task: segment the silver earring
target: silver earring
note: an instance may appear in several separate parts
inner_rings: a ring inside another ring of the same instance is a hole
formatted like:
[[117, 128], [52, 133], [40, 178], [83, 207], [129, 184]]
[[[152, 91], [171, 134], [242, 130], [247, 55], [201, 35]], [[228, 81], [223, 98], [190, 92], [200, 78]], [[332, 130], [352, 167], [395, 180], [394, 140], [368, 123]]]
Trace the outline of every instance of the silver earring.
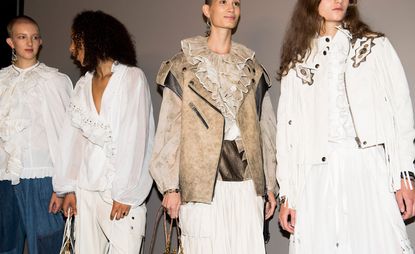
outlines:
[[206, 24], [208, 29], [212, 28], [211, 27], [211, 24], [210, 19], [207, 19]]
[[207, 37], [210, 36], [211, 30], [211, 24], [210, 19], [207, 19], [206, 22], [206, 26], [207, 24], [206, 29], [206, 35]]
[[12, 64], [15, 64], [17, 61], [17, 57], [15, 48], [13, 48], [12, 51], [12, 55], [11, 60]]

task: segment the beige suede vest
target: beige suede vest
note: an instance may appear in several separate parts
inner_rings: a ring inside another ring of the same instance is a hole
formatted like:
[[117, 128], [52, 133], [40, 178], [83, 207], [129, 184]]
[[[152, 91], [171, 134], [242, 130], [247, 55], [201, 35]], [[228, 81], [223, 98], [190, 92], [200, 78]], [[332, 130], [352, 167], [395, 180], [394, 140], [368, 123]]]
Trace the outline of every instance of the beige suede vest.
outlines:
[[[213, 199], [215, 184], [218, 173], [218, 167], [224, 135], [224, 118], [220, 111], [216, 108], [210, 92], [205, 89], [195, 75], [196, 67], [188, 63], [183, 53], [179, 53], [169, 61], [163, 62], [157, 77], [157, 83], [166, 89], [171, 89], [182, 99], [182, 116], [179, 182], [183, 202], [195, 202], [210, 203]], [[267, 77], [260, 64], [250, 60], [243, 70], [251, 79], [251, 83], [237, 114], [237, 121], [246, 155], [251, 178], [254, 182], [257, 195], [261, 196], [265, 195], [265, 177], [263, 168], [260, 127], [259, 123], [260, 117], [257, 107], [256, 97], [258, 97], [257, 91], [259, 82], [263, 75]], [[168, 80], [172, 80], [173, 77], [177, 85], [168, 85]]]

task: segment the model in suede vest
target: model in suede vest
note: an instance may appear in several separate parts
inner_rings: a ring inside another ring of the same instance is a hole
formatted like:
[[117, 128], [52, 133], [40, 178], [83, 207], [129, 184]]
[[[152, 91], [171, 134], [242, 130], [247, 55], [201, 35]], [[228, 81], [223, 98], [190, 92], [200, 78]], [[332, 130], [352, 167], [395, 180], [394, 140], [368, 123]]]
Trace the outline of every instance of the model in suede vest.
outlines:
[[[212, 201], [224, 136], [225, 119], [220, 110], [216, 108], [210, 92], [205, 89], [199, 81], [195, 74], [197, 66], [189, 63], [183, 53], [179, 53], [170, 60], [163, 62], [157, 77], [157, 83], [165, 89], [171, 89], [182, 101], [182, 117], [179, 182], [183, 202], [197, 202], [208, 203]], [[248, 165], [247, 170], [250, 177], [254, 182], [257, 195], [261, 196], [265, 194], [265, 177], [263, 168], [260, 123], [262, 100], [269, 87], [268, 77], [262, 67], [256, 61], [249, 60], [243, 70], [251, 79], [251, 83], [240, 107], [237, 116], [237, 123], [239, 128]]]

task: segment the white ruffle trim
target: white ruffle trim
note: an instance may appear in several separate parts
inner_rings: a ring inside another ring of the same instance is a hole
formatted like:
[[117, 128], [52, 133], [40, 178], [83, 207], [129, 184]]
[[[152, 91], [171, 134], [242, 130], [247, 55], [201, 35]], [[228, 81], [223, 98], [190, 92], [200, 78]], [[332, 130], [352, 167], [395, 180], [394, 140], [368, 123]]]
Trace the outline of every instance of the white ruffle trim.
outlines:
[[110, 158], [114, 157], [116, 153], [116, 148], [113, 142], [112, 132], [111, 127], [107, 124], [103, 123], [95, 117], [89, 114], [84, 110], [80, 107], [71, 102], [68, 108], [68, 112], [70, 113], [73, 126], [80, 129], [82, 132], [83, 136], [87, 138], [91, 142], [103, 148], [104, 151], [107, 157]]

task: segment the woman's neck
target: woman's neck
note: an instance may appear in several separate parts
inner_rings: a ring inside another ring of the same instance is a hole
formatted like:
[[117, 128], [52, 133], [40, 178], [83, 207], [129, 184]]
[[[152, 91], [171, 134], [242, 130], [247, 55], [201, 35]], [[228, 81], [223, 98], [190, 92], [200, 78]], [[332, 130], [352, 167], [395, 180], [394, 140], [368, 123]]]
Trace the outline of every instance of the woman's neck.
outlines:
[[333, 37], [337, 32], [338, 31], [337, 27], [342, 24], [339, 22], [335, 22], [325, 21], [323, 28], [323, 29], [320, 30], [320, 36], [329, 36]]
[[112, 72], [112, 66], [114, 62], [113, 60], [100, 60], [97, 67], [96, 66], [95, 77], [102, 79], [103, 78], [105, 78], [111, 76]]
[[215, 29], [213, 30], [212, 30], [210, 35], [208, 39], [208, 45], [209, 49], [218, 54], [227, 54], [230, 52], [232, 44], [232, 33], [230, 30], [224, 29], [218, 30], [220, 29]]
[[33, 59], [29, 60], [18, 59], [17, 61], [12, 64], [15, 65], [17, 67], [21, 69], [26, 69], [31, 67], [37, 63], [38, 61], [37, 59]]

